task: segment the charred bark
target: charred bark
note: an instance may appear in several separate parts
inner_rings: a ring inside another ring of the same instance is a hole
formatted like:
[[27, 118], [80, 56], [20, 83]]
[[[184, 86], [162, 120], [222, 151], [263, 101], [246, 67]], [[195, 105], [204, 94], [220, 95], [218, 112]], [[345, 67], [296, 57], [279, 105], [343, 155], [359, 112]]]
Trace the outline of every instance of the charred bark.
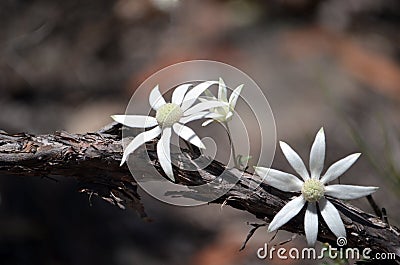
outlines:
[[[24, 133], [11, 135], [4, 132], [0, 132], [0, 175], [14, 175], [22, 177], [44, 177], [59, 176], [75, 178], [82, 187], [79, 191], [97, 195], [108, 201], [122, 208], [128, 207], [137, 211], [142, 218], [147, 218], [137, 190], [138, 186], [128, 169], [126, 165], [119, 166], [122, 157], [121, 128], [119, 124], [114, 123], [96, 132], [83, 134], [71, 134], [64, 132], [36, 136]], [[400, 263], [400, 230], [377, 217], [365, 212], [339, 200], [330, 198], [340, 212], [345, 224], [347, 232], [347, 247], [363, 248], [371, 248], [373, 253], [395, 253], [397, 262]], [[249, 212], [265, 222], [271, 221], [275, 214], [296, 194], [282, 192], [264, 184], [259, 185], [259, 180], [250, 173], [240, 171], [236, 169], [231, 169], [227, 172], [234, 178], [241, 178], [226, 194], [211, 203], [230, 205], [237, 209]], [[177, 182], [189, 186], [194, 186], [217, 178], [227, 167], [214, 159], [206, 168], [195, 171], [184, 171], [174, 166], [174, 172]], [[139, 151], [132, 155], [129, 159], [141, 159], [145, 152], [150, 158], [149, 162], [161, 173], [162, 171], [158, 163], [154, 142], [149, 142], [145, 151]], [[303, 225], [304, 211], [281, 228], [292, 233], [303, 234]], [[336, 238], [329, 230], [325, 224], [321, 224], [318, 240], [336, 245]], [[183, 150], [185, 158], [181, 155], [175, 159], [186, 159], [186, 162], [197, 163], [190, 159], [197, 156], [192, 150]], [[219, 189], [218, 184], [212, 188]], [[200, 157], [205, 160], [210, 158]]]

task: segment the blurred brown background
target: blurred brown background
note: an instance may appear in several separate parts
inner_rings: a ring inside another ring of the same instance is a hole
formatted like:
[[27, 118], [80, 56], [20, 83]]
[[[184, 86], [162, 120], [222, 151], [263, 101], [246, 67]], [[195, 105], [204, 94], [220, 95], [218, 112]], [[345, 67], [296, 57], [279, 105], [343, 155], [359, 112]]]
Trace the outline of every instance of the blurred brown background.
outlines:
[[[275, 115], [278, 139], [290, 142], [306, 161], [314, 135], [322, 125], [326, 129], [328, 147], [327, 164], [331, 163], [352, 152], [361, 151], [363, 156], [342, 179], [342, 183], [381, 186], [375, 197], [379, 205], [387, 209], [391, 224], [400, 224], [400, 170], [399, 166], [400, 148], [400, 1], [352, 0], [258, 0], [88, 0], [84, 1], [26, 0], [1, 0], [0, 8], [0, 129], [9, 132], [49, 133], [61, 129], [79, 133], [97, 129], [111, 121], [109, 115], [123, 112], [135, 88], [152, 73], [170, 64], [190, 59], [210, 59], [228, 63], [246, 72], [263, 88]], [[251, 215], [226, 207], [212, 206], [182, 208], [166, 205], [143, 194], [145, 207], [153, 222], [147, 223], [139, 219], [134, 212], [120, 210], [96, 198], [91, 200], [85, 195], [77, 193], [74, 181], [60, 178], [58, 182], [46, 179], [34, 179], [0, 176], [0, 264], [162, 264], [221, 265], [266, 264], [256, 258], [256, 250], [272, 237], [260, 229], [243, 252], [238, 251], [249, 229], [245, 222], [255, 220]], [[290, 168], [278, 149], [273, 167], [285, 170]], [[304, 246], [304, 239], [300, 236], [284, 246]], [[300, 261], [272, 260], [268, 264], [304, 264]], [[361, 198], [353, 203], [371, 212], [369, 205]], [[280, 232], [274, 243], [290, 238], [291, 234]]]

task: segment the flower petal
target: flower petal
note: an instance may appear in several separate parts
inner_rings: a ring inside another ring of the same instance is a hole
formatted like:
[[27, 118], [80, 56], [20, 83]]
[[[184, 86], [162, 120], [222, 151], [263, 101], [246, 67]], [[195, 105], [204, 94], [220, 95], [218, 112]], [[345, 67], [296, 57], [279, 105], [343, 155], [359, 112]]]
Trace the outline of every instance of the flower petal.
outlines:
[[226, 114], [225, 119], [225, 120], [229, 120], [233, 115], [233, 113], [234, 112], [230, 111]]
[[347, 185], [343, 185], [337, 184], [339, 185], [333, 185], [325, 186], [325, 195], [327, 195], [340, 199], [348, 200], [349, 199], [355, 199], [363, 197], [371, 194], [375, 192], [378, 188], [379, 187], [363, 186]]
[[269, 185], [280, 190], [287, 192], [297, 192], [301, 190], [303, 183], [300, 179], [295, 176], [294, 175], [277, 170], [268, 168], [260, 167], [255, 167], [255, 172]]
[[166, 175], [173, 181], [175, 180], [173, 173], [171, 160], [170, 153], [170, 140], [172, 131], [171, 127], [168, 127], [163, 129], [161, 137], [157, 144], [157, 155], [161, 166]]
[[268, 231], [270, 232], [274, 231], [278, 229], [285, 224], [296, 215], [300, 212], [303, 207], [305, 203], [305, 201], [302, 195], [300, 195], [289, 202], [278, 212], [271, 222], [268, 227]]
[[159, 90], [159, 86], [157, 85], [151, 92], [149, 96], [149, 102], [151, 106], [154, 110], [156, 110], [163, 105], [167, 103], [166, 102]]
[[175, 104], [180, 105], [182, 102], [185, 95], [187, 91], [192, 85], [193, 84], [184, 84], [179, 86], [173, 91], [171, 102]]
[[214, 121], [216, 120], [212, 119], [209, 119], [211, 120], [208, 120], [202, 123], [203, 128], [204, 127], [210, 124]]
[[227, 89], [225, 84], [222, 78], [219, 78], [219, 82], [218, 95], [218, 100], [225, 102], [228, 102], [227, 97]]
[[311, 178], [318, 179], [319, 179], [324, 166], [325, 154], [325, 137], [324, 130], [322, 127], [317, 134], [315, 138], [314, 142], [311, 148], [310, 155], [310, 159], [309, 164], [310, 168]]
[[157, 137], [161, 132], [161, 128], [158, 126], [148, 131], [143, 132], [137, 135], [128, 145], [124, 150], [123, 156], [121, 162], [120, 166], [121, 165], [125, 162], [128, 156], [132, 153], [140, 146], [146, 142], [151, 140]]
[[229, 104], [231, 109], [233, 110], [235, 107], [238, 99], [240, 95], [241, 91], [243, 87], [243, 83], [242, 85], [238, 86], [232, 93], [229, 99]]
[[337, 209], [335, 207], [331, 202], [324, 198], [322, 198], [319, 202], [319, 206], [321, 214], [327, 225], [336, 237], [346, 237], [346, 231], [342, 220]]
[[190, 90], [185, 96], [182, 103], [181, 108], [184, 111], [191, 107], [193, 104], [204, 91], [210, 87], [210, 86], [219, 83], [216, 81], [206, 81], [197, 85]]
[[205, 147], [203, 143], [200, 139], [195, 133], [192, 129], [184, 125], [177, 123], [176, 122], [173, 126], [173, 128], [176, 134], [177, 134], [184, 139], [188, 141], [192, 144], [202, 149], [205, 149]]
[[320, 180], [323, 184], [325, 184], [336, 179], [340, 176], [352, 166], [361, 154], [362, 153], [356, 153], [351, 155], [350, 155], [338, 161], [329, 167], [325, 174]]
[[201, 111], [208, 110], [212, 108], [226, 106], [228, 104], [220, 101], [205, 101], [200, 103], [199, 103], [189, 109], [187, 109], [184, 113], [185, 116], [190, 115], [197, 113]]
[[199, 112], [195, 114], [193, 114], [189, 116], [181, 118], [180, 121], [181, 123], [185, 124], [192, 121], [200, 119], [207, 118], [215, 119], [223, 117], [222, 115], [215, 113], [204, 111], [203, 112]]
[[211, 92], [210, 90], [206, 89], [204, 92], [205, 96], [203, 97], [208, 100], [218, 100]]
[[301, 176], [304, 181], [310, 178], [307, 170], [302, 160], [299, 156], [289, 145], [284, 142], [280, 141], [280, 145], [281, 149], [289, 163], [296, 172]]
[[[218, 101], [217, 98], [213, 97], [205, 96], [201, 96], [203, 97], [199, 97], [198, 100], [202, 102], [209, 101]], [[206, 90], [205, 93], [208, 91], [210, 90]]]
[[313, 203], [309, 202], [307, 208], [305, 215], [304, 221], [304, 225], [305, 233], [308, 245], [310, 246], [314, 246], [316, 242], [318, 233], [318, 217], [316, 204], [314, 201]]
[[138, 128], [146, 128], [155, 126], [158, 124], [156, 118], [148, 116], [140, 115], [112, 115], [111, 118], [113, 119], [117, 122], [129, 127]]

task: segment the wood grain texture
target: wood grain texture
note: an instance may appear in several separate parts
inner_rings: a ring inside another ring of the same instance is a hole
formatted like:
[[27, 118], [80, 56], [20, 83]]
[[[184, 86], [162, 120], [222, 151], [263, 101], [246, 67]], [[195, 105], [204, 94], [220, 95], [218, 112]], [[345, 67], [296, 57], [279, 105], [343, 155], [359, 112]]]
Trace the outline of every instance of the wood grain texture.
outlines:
[[[128, 169], [127, 165], [119, 166], [123, 152], [121, 142], [121, 125], [113, 123], [96, 132], [83, 134], [71, 134], [64, 132], [36, 136], [24, 133], [11, 135], [4, 132], [0, 132], [0, 175], [13, 175], [21, 177], [44, 177], [59, 176], [75, 178], [81, 185], [80, 191], [96, 195], [122, 208], [130, 208], [136, 210], [142, 218], [147, 219], [145, 211], [137, 191], [138, 186]], [[260, 182], [259, 178], [247, 172], [243, 172], [237, 169], [228, 169], [227, 179], [240, 179], [227, 193], [211, 203], [225, 204], [240, 210], [246, 211], [266, 222], [270, 222], [274, 216], [295, 194], [280, 191]], [[368, 247], [372, 249], [373, 253], [396, 253], [396, 263], [400, 264], [400, 230], [384, 222], [376, 217], [339, 200], [330, 198], [340, 212], [345, 224], [347, 232], [347, 247], [354, 247], [362, 249]], [[206, 168], [195, 171], [184, 171], [174, 166], [174, 172], [177, 182], [189, 186], [195, 186], [215, 179], [226, 169], [225, 165], [204, 156], [194, 160], [198, 155], [191, 147], [191, 151], [184, 149], [181, 154], [172, 154], [173, 159], [178, 159], [185, 163], [192, 163], [194, 167], [200, 161], [210, 160]], [[150, 164], [163, 174], [157, 160], [155, 140], [146, 144], [146, 150], [139, 150], [129, 157], [131, 159], [143, 160], [144, 155], [148, 155]], [[304, 208], [301, 213], [281, 228], [284, 230], [303, 235]], [[329, 243], [336, 247], [336, 238], [327, 228], [325, 224], [321, 223], [318, 240]], [[211, 187], [216, 191], [226, 184], [224, 180]], [[197, 196], [207, 196], [209, 189], [202, 194], [197, 189]], [[188, 193], [180, 196], [193, 196]], [[146, 166], [142, 170], [146, 175]]]

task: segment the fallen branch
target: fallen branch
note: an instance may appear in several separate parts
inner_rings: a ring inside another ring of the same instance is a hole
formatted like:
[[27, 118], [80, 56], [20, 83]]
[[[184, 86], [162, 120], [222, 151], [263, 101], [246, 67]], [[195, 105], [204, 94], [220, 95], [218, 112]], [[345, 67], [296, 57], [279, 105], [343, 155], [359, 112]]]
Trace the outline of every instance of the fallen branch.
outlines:
[[[121, 128], [119, 124], [114, 123], [96, 132], [84, 134], [71, 134], [64, 132], [36, 136], [24, 133], [13, 135], [0, 132], [0, 175], [14, 175], [26, 177], [46, 177], [59, 176], [75, 178], [82, 186], [81, 191], [90, 194], [94, 194], [122, 208], [128, 207], [137, 211], [142, 218], [147, 218], [137, 190], [137, 184], [131, 175], [126, 165], [119, 167], [123, 151], [121, 144]], [[364, 248], [371, 248], [373, 253], [395, 253], [397, 262], [400, 262], [400, 230], [376, 217], [339, 200], [330, 199], [340, 211], [347, 230], [347, 247]], [[236, 185], [225, 194], [211, 203], [226, 204], [238, 209], [246, 211], [267, 222], [271, 220], [274, 216], [295, 194], [282, 192], [264, 184], [259, 185], [259, 180], [249, 173], [240, 171], [236, 169], [230, 169], [227, 174], [240, 179]], [[194, 186], [217, 178], [227, 167], [217, 161], [210, 161], [209, 167], [195, 171], [184, 171], [174, 167], [174, 174], [177, 182], [189, 186]], [[150, 142], [145, 150], [138, 150], [129, 159], [140, 159], [144, 156], [143, 151], [150, 157], [150, 162], [161, 174], [162, 170], [158, 164], [154, 141]], [[284, 230], [303, 235], [303, 216], [300, 214], [281, 228]], [[325, 224], [321, 224], [319, 236], [320, 241], [336, 245], [336, 238], [328, 229]], [[187, 150], [183, 150], [183, 154], [192, 157], [196, 155]], [[218, 190], [225, 183], [221, 183], [212, 187]], [[194, 164], [198, 162], [187, 160]], [[201, 157], [204, 161], [209, 158]], [[144, 167], [143, 174], [147, 173]], [[178, 160], [183, 156], [177, 156]]]

